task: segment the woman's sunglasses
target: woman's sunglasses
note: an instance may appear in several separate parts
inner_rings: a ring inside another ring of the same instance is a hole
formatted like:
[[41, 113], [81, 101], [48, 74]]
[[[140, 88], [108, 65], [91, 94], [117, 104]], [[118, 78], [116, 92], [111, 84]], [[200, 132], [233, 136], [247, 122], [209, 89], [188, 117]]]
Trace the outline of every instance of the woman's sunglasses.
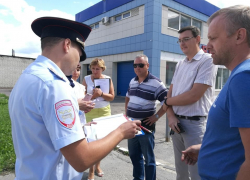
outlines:
[[136, 68], [137, 68], [137, 66], [141, 68], [143, 68], [145, 64], [140, 63], [138, 64], [133, 64], [133, 67]]

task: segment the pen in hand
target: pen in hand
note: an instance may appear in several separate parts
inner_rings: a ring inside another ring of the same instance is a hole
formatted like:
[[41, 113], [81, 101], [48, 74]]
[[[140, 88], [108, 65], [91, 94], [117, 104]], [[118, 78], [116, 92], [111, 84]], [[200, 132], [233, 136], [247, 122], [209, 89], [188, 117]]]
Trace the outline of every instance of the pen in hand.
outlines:
[[[142, 129], [150, 133], [151, 133], [153, 132], [144, 127], [140, 125], [141, 129]], [[140, 121], [143, 121], [147, 119], [148, 118], [145, 118]]]
[[140, 125], [139, 126], [140, 128], [150, 133], [151, 133], [153, 132], [144, 127]]
[[[153, 132], [144, 127], [140, 125], [139, 126], [139, 127], [147, 132], [151, 133]], [[126, 119], [131, 121], [132, 120], [133, 122], [133, 119], [129, 119], [128, 117], [124, 115], [124, 116]], [[144, 119], [143, 118], [143, 120], [144, 120]]]

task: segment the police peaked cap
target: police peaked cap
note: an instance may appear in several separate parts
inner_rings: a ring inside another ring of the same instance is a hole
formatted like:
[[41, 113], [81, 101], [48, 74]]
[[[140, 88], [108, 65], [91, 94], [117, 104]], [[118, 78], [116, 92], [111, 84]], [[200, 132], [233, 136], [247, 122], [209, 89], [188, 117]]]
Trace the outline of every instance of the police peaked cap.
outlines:
[[86, 58], [86, 54], [84, 50], [84, 43], [89, 35], [91, 31], [91, 27], [85, 24], [70, 20], [61, 18], [53, 17], [42, 17], [37, 19], [32, 22], [31, 27], [34, 33], [42, 39], [47, 37], [51, 37], [68, 38], [72, 41], [73, 41], [80, 45], [82, 52], [82, 56], [80, 57], [80, 61], [84, 61]]

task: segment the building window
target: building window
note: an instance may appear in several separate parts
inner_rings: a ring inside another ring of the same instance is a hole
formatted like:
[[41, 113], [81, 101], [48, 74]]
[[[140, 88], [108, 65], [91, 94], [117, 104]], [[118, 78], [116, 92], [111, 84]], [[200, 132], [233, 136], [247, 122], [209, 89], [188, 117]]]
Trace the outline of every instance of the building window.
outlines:
[[175, 12], [170, 10], [168, 10], [168, 27], [174, 29], [179, 30], [184, 27], [189, 26], [195, 26], [199, 28], [201, 32], [202, 35], [202, 22], [192, 18], [184, 15], [180, 13]]
[[131, 12], [129, 11], [130, 12], [126, 12], [121, 14], [117, 16], [115, 16], [115, 21], [119, 21], [126, 18], [131, 17]]
[[96, 23], [95, 25], [95, 29], [98, 29], [99, 27], [99, 23]]
[[123, 13], [123, 18], [126, 18], [131, 16], [131, 14], [132, 13], [128, 12], [124, 14]]
[[191, 24], [191, 18], [181, 15], [181, 24], [180, 29], [184, 27], [192, 25]]
[[122, 15], [117, 16], [115, 17], [115, 21], [120, 21], [122, 19]]
[[202, 25], [201, 21], [200, 21], [193, 19], [192, 20], [192, 25], [198, 27], [201, 31]]
[[176, 13], [172, 11], [168, 11], [168, 27], [179, 30], [179, 14]]
[[99, 22], [91, 25], [90, 26], [92, 30], [100, 28], [99, 27]]
[[166, 84], [167, 88], [169, 88], [171, 84], [172, 79], [175, 71], [175, 67], [177, 63], [175, 62], [166, 62]]
[[218, 68], [216, 79], [215, 89], [222, 89], [226, 82], [229, 77], [230, 73], [231, 72], [227, 69], [222, 68]]

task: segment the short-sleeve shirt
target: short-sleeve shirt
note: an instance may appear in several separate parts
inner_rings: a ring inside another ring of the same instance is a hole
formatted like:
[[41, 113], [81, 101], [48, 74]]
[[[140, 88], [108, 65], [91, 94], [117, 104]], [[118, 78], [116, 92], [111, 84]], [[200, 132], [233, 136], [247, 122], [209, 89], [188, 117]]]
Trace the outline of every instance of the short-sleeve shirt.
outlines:
[[222, 180], [235, 180], [240, 167], [245, 159], [245, 153], [239, 130], [239, 128], [250, 128], [250, 113], [249, 109], [250, 95], [250, 58], [235, 67], [226, 83], [213, 104], [209, 112], [206, 129], [198, 159], [198, 167], [201, 178], [205, 180], [213, 180], [217, 179]]
[[75, 85], [75, 87], [73, 87], [74, 90], [77, 98], [84, 98], [86, 89], [85, 86], [76, 81], [75, 81], [72, 79]]
[[129, 87], [126, 95], [129, 99], [129, 101], [127, 107], [127, 116], [134, 118], [140, 119], [152, 116], [155, 113], [156, 109], [156, 102], [157, 100], [163, 103], [165, 99], [163, 98], [168, 95], [167, 94], [167, 90], [165, 86], [162, 81], [150, 73], [148, 73], [148, 75], [144, 81], [140, 83], [139, 83], [138, 79], [138, 75], [130, 81]]
[[186, 92], [192, 89], [192, 88], [195, 83], [204, 84], [208, 85], [209, 87], [205, 92], [203, 96], [195, 103], [183, 106], [172, 106], [174, 112], [179, 115], [190, 116], [207, 116], [209, 110], [214, 100], [214, 93], [216, 76], [218, 67], [214, 65], [210, 54], [202, 52], [204, 50], [200, 50], [193, 58], [192, 60], [188, 61], [187, 57], [183, 60], [177, 63], [174, 75], [171, 84], [173, 84], [172, 93], [172, 97], [177, 96]]
[[[77, 98], [77, 99], [84, 98], [85, 96], [85, 90], [86, 92], [85, 86], [76, 81], [75, 81], [72, 79], [75, 85], [73, 88], [74, 91]], [[85, 123], [86, 125], [86, 121], [85, 112], [83, 111], [79, 110], [79, 115], [82, 127], [83, 126], [84, 126]]]
[[12, 126], [12, 134], [16, 158], [15, 171], [16, 179], [33, 179], [31, 180], [49, 179], [53, 180], [60, 179], [71, 179], [69, 180], [81, 179], [83, 173], [78, 173], [67, 161], [62, 154], [60, 149], [68, 145], [85, 138], [79, 119], [79, 109], [77, 100], [74, 92], [65, 75], [55, 63], [43, 56], [39, 56], [36, 60], [25, 69], [15, 85], [10, 95], [9, 102], [9, 110]]

